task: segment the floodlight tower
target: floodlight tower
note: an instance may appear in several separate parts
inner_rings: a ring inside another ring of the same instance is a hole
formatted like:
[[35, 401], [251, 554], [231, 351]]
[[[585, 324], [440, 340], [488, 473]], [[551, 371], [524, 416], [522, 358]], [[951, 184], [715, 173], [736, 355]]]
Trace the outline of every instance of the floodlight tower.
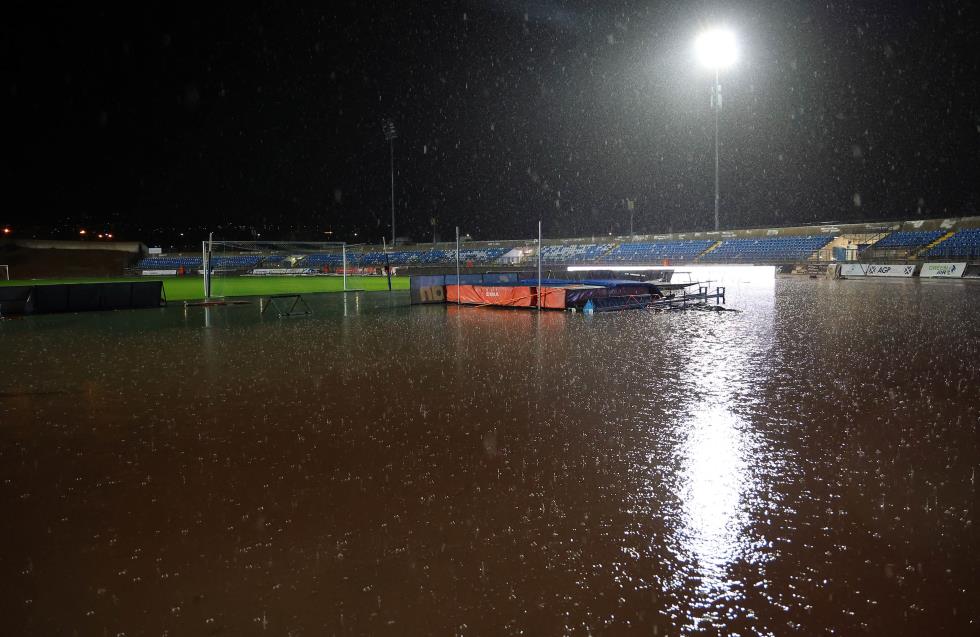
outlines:
[[714, 71], [715, 76], [711, 96], [711, 105], [714, 112], [715, 136], [715, 187], [714, 210], [714, 225], [715, 231], [719, 231], [719, 211], [720, 201], [719, 178], [719, 117], [722, 107], [722, 95], [720, 81], [720, 71], [728, 68], [735, 63], [737, 56], [737, 50], [734, 34], [729, 30], [722, 28], [714, 28], [706, 31], [698, 36], [695, 42], [695, 51], [700, 64]]
[[390, 163], [391, 211], [392, 221], [391, 225], [392, 235], [392, 245], [394, 249], [396, 236], [395, 225], [395, 211], [394, 188], [393, 150], [393, 143], [397, 136], [397, 132], [392, 120], [389, 118], [383, 121], [382, 126], [385, 139], [389, 142], [390, 150]]

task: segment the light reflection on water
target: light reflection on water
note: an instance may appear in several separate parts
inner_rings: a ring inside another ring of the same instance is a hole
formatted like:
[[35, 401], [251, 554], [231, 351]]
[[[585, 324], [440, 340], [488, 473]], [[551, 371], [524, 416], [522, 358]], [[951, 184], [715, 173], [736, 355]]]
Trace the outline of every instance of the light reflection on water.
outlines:
[[679, 496], [683, 503], [684, 525], [680, 532], [682, 548], [694, 557], [701, 584], [698, 593], [707, 596], [723, 592], [728, 583], [727, 568], [745, 549], [742, 533], [746, 515], [744, 498], [749, 487], [745, 467], [746, 450], [740, 431], [744, 424], [739, 422], [736, 416], [722, 407], [701, 407], [686, 424], [689, 429], [681, 452], [683, 459], [681, 478], [682, 490]]
[[701, 273], [732, 290], [731, 299], [744, 313], [724, 315], [691, 338], [683, 372], [685, 400], [682, 407], [679, 428], [683, 432], [676, 452], [680, 459], [676, 494], [681, 506], [682, 522], [677, 531], [678, 562], [689, 565], [690, 571], [677, 595], [690, 612], [685, 630], [696, 630], [705, 624], [716, 624], [721, 620], [719, 608], [731, 609], [732, 604], [740, 599], [746, 583], [733, 576], [731, 568], [738, 560], [758, 564], [767, 558], [766, 553], [753, 554], [753, 547], [760, 541], [748, 532], [749, 520], [757, 514], [759, 486], [749, 467], [765, 449], [755, 445], [751, 422], [741, 415], [756, 392], [750, 360], [764, 360], [769, 348], [775, 284], [771, 269], [730, 268]]

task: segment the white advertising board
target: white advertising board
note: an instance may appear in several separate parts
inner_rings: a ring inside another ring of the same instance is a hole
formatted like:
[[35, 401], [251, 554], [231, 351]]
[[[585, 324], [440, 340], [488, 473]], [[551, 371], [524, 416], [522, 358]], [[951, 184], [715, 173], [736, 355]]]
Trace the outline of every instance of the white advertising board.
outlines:
[[290, 275], [311, 274], [315, 273], [315, 270], [308, 268], [256, 268], [251, 273], [255, 275]]
[[172, 269], [168, 270], [143, 270], [141, 275], [148, 276], [169, 276], [176, 275], [177, 272], [176, 269]]
[[928, 263], [924, 264], [919, 276], [929, 278], [959, 278], [963, 276], [967, 264], [965, 262], [961, 263]]
[[855, 264], [843, 264], [841, 270], [841, 276], [853, 276], [897, 277], [911, 277], [915, 274], [916, 264], [892, 264], [888, 265], [874, 264]]
[[916, 264], [905, 264], [883, 265], [871, 264], [867, 266], [866, 276], [885, 277], [911, 277], [915, 274]]
[[866, 276], [867, 265], [859, 264], [849, 263], [851, 264], [842, 264], [840, 274], [843, 276]]

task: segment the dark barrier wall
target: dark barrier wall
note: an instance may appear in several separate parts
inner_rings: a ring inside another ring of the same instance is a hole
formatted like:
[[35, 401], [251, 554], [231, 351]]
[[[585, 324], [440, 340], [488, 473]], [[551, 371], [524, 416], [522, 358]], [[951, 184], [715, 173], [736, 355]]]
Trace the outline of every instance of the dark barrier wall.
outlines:
[[443, 303], [445, 298], [445, 276], [441, 275], [426, 275], [424, 276], [412, 276], [410, 279], [411, 304]]
[[0, 287], [0, 316], [7, 315], [17, 315], [30, 313], [32, 300], [32, 296], [33, 286], [10, 286], [8, 287]]
[[146, 308], [159, 307], [165, 303], [165, 299], [162, 280], [153, 282], [139, 283], [132, 283], [132, 295], [129, 307], [134, 308]]
[[0, 287], [0, 314], [35, 314], [160, 307], [164, 302], [162, 281], [140, 281], [134, 282], [46, 285]]

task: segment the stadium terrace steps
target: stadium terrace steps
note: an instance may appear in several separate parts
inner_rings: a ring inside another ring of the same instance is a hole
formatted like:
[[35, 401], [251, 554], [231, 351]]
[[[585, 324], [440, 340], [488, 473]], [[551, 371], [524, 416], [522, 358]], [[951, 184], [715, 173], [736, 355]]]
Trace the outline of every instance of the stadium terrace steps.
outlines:
[[975, 259], [980, 258], [980, 228], [976, 229], [960, 230], [936, 245], [928, 249], [922, 256], [928, 258], [956, 258]]
[[920, 249], [916, 250], [912, 256], [918, 258], [928, 252], [933, 248], [956, 234], [956, 230], [952, 230], [947, 232], [938, 238], [932, 241]]
[[699, 260], [715, 250], [720, 247], [723, 243], [723, 241], [716, 241], [709, 247], [703, 252], [699, 256]]

